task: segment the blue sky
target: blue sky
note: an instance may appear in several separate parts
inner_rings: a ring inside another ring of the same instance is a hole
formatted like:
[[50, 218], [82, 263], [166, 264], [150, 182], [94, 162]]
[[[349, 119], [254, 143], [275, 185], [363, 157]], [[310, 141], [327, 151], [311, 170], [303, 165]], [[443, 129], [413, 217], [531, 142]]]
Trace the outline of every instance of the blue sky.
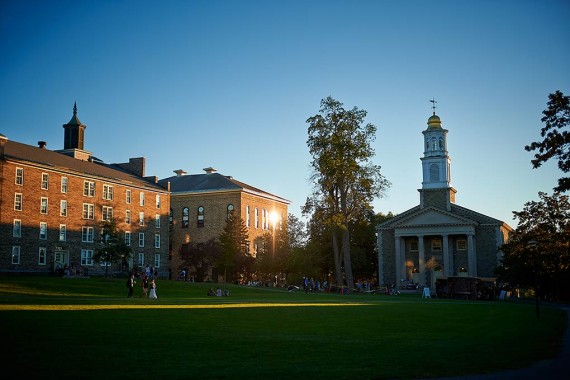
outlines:
[[400, 213], [418, 204], [421, 185], [422, 132], [431, 113], [429, 99], [436, 98], [443, 127], [449, 130], [448, 145], [452, 168], [452, 184], [457, 189], [456, 203], [516, 226], [511, 211], [519, 211], [541, 191], [551, 193], [561, 173], [553, 162], [532, 170], [532, 154], [524, 150], [524, 145], [540, 140], [541, 116], [550, 93], [559, 90], [570, 95], [570, 1], [308, 1], [220, 1], [55, 1], [0, 0], [0, 132], [13, 140], [33, 145], [44, 139], [52, 150], [63, 148], [63, 125], [71, 119], [73, 104], [77, 101], [79, 119], [87, 125], [85, 149], [107, 162], [127, 162], [129, 157], [146, 157], [147, 175], [170, 177], [177, 168], [195, 174], [212, 165], [219, 172], [290, 200], [290, 212], [300, 217], [300, 209], [310, 191], [310, 157], [307, 146], [307, 118], [318, 113], [321, 99], [330, 95], [349, 108], [356, 106], [368, 112], [366, 121], [378, 126], [374, 161], [392, 184], [384, 198], [374, 201], [375, 211]]

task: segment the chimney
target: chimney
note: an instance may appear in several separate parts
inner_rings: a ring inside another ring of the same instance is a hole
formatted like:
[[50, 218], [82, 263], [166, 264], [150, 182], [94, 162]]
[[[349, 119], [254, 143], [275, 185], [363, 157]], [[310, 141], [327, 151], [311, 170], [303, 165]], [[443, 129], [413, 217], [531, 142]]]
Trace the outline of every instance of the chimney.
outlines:
[[181, 169], [177, 169], [179, 170], [176, 170], [173, 172], [177, 174], [177, 176], [182, 176], [186, 174], [187, 174], [187, 172]]
[[44, 149], [45, 149], [46, 145], [47, 145], [46, 141], [38, 141], [38, 144], [39, 148]]
[[217, 171], [218, 170], [212, 167], [208, 167], [203, 169], [207, 174], [209, 174], [216, 173]]

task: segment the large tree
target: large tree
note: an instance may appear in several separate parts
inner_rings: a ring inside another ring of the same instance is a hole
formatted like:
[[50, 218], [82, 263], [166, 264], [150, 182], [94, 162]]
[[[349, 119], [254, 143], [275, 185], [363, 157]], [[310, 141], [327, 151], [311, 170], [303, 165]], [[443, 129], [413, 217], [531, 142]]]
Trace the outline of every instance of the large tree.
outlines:
[[214, 239], [210, 239], [205, 242], [192, 242], [187, 244], [183, 244], [180, 250], [180, 255], [181, 263], [179, 268], [176, 268], [180, 271], [184, 268], [188, 274], [190, 267], [195, 273], [195, 281], [202, 282], [211, 271], [215, 263], [217, 263], [221, 255], [221, 245]]
[[238, 277], [245, 278], [251, 274], [253, 259], [249, 251], [249, 239], [246, 225], [243, 219], [233, 211], [228, 216], [226, 224], [223, 231], [219, 237], [219, 241], [221, 245], [221, 252], [220, 257], [217, 263], [217, 269], [224, 273], [224, 281], [231, 282], [239, 280]]
[[109, 265], [116, 263], [121, 263], [121, 270], [128, 269], [128, 261], [132, 255], [132, 248], [127, 245], [122, 235], [121, 231], [118, 230], [117, 225], [114, 219], [111, 219], [100, 223], [101, 236], [100, 245], [93, 255], [93, 260], [97, 262], [105, 265], [105, 275], [107, 278]]
[[[561, 91], [557, 91], [549, 96], [549, 100], [547, 104], [547, 109], [543, 111], [543, 116], [541, 120], [545, 125], [541, 130], [541, 136], [543, 140], [539, 142], [534, 142], [529, 145], [525, 146], [525, 150], [530, 151], [539, 150], [531, 161], [533, 168], [537, 168], [551, 159], [558, 159], [558, 167], [562, 172], [566, 173], [570, 172], [570, 130], [568, 130], [570, 125], [570, 96], [565, 96]], [[554, 191], [563, 192], [570, 190], [570, 177], [563, 177], [558, 180], [558, 186], [554, 188]]]
[[497, 270], [498, 279], [517, 287], [534, 289], [537, 299], [543, 295], [550, 298], [570, 300], [570, 204], [567, 196], [556, 193], [549, 197], [546, 193], [539, 192], [540, 201], [527, 202], [523, 210], [519, 212], [513, 212], [515, 218], [519, 219], [519, 225], [510, 238], [509, 242], [501, 246], [503, 256], [501, 264]]
[[382, 195], [384, 189], [390, 185], [380, 172], [380, 166], [372, 164], [370, 160], [375, 155], [371, 143], [375, 138], [377, 127], [371, 123], [364, 123], [367, 112], [356, 107], [348, 110], [344, 108], [342, 103], [329, 96], [321, 101], [321, 107], [318, 114], [307, 119], [308, 127], [308, 147], [313, 159], [311, 163], [314, 173], [311, 177], [314, 187], [312, 195], [308, 198], [304, 208], [304, 213], [317, 213], [323, 216], [325, 223], [330, 227], [335, 269], [335, 278], [338, 285], [345, 283], [352, 288], [354, 284], [352, 269], [350, 241], [350, 224], [365, 218], [366, 213], [372, 209], [371, 203], [374, 198]]

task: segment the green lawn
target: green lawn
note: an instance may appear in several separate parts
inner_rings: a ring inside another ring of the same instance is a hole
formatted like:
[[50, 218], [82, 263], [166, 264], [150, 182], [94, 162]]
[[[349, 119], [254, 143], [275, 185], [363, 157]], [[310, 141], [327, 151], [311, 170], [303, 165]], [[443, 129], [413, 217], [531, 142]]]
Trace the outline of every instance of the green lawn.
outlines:
[[536, 318], [533, 304], [422, 299], [419, 294], [394, 296], [289, 293], [281, 289], [224, 285], [230, 292], [230, 297], [206, 297], [207, 288], [216, 284], [196, 284], [159, 280], [157, 288], [158, 300], [140, 298], [140, 287], [135, 288], [135, 298], [127, 299], [124, 279], [38, 277], [34, 276], [2, 276], [0, 280], [0, 332], [5, 344], [1, 362], [4, 373], [14, 373], [23, 378], [92, 379], [132, 378], [137, 379], [267, 379], [367, 379], [440, 377], [492, 372], [529, 366], [541, 360], [551, 358], [557, 353], [566, 323], [566, 313], [556, 308], [542, 307], [540, 320]]

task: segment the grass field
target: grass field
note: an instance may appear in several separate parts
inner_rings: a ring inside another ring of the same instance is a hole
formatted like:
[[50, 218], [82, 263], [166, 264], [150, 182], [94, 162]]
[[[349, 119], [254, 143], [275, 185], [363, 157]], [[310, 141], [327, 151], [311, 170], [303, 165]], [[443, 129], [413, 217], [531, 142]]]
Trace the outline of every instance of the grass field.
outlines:
[[348, 295], [291, 293], [279, 288], [250, 287], [222, 285], [231, 292], [229, 297], [206, 297], [207, 289], [216, 285], [159, 280], [157, 287], [158, 301], [140, 297], [140, 288], [135, 288], [135, 297], [128, 300], [124, 279], [38, 277], [34, 276], [2, 276], [0, 280], [0, 332], [5, 345], [1, 357], [2, 371], [23, 378], [91, 379], [402, 379], [452, 376], [492, 372], [529, 366], [541, 360], [551, 358], [557, 353], [566, 324], [566, 312], [552, 307], [542, 307], [540, 320], [536, 318], [533, 304], [424, 299], [418, 294], [394, 296], [354, 294]]

